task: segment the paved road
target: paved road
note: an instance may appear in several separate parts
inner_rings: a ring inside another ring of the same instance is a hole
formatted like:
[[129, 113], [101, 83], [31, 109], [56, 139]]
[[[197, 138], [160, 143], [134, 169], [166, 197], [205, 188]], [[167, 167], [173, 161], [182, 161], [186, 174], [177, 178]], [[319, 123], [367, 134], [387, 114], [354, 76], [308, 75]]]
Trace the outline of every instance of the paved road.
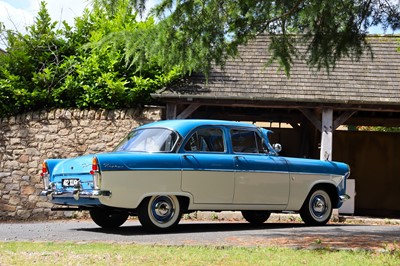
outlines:
[[310, 248], [327, 247], [340, 249], [344, 248], [383, 249], [400, 242], [400, 225], [363, 225], [331, 224], [321, 227], [308, 227], [301, 223], [266, 223], [261, 226], [255, 227], [243, 222], [200, 222], [182, 221], [175, 232], [166, 234], [147, 234], [136, 220], [129, 220], [120, 228], [116, 230], [103, 230], [89, 220], [71, 220], [69, 221], [59, 221], [24, 223], [0, 223], [0, 241], [61, 241], [84, 242], [115, 242], [145, 244], [174, 245], [217, 245], [240, 246], [280, 246]]

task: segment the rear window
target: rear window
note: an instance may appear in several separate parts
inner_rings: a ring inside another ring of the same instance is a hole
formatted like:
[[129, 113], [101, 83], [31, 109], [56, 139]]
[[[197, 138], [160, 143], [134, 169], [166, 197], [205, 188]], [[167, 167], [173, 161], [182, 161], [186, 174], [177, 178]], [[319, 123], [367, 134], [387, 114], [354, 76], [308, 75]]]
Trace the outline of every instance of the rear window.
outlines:
[[176, 133], [168, 129], [160, 128], [149, 128], [137, 130], [130, 132], [127, 136], [114, 150], [117, 151], [148, 152], [171, 152], [176, 144], [178, 137]]

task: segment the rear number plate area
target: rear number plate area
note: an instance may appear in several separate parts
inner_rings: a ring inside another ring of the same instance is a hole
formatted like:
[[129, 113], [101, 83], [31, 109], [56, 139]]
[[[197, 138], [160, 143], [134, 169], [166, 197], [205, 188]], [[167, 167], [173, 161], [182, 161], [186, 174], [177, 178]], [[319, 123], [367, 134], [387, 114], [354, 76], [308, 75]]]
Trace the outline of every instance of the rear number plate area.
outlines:
[[79, 181], [79, 179], [62, 179], [62, 186], [65, 187], [73, 187], [77, 185], [78, 185]]

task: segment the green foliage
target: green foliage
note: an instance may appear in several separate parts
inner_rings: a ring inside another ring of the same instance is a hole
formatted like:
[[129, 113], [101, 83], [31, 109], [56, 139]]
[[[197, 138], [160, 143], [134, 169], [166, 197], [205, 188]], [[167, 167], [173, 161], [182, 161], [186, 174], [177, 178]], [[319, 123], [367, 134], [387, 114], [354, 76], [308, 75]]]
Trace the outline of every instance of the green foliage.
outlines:
[[68, 50], [66, 41], [62, 37], [62, 31], [56, 29], [56, 23], [52, 23], [44, 3], [41, 3], [41, 8], [35, 20], [34, 24], [26, 28], [27, 34], [3, 30], [2, 35], [5, 35], [8, 43], [7, 53], [0, 56], [0, 100], [3, 103], [0, 108], [0, 115], [10, 114], [17, 112], [21, 112], [32, 109], [47, 108], [51, 90], [60, 82], [60, 67], [64, 61], [62, 56]]
[[400, 127], [391, 127], [373, 126], [358, 126], [354, 128], [351, 129], [358, 131], [370, 131], [383, 132], [387, 132], [400, 133]]
[[[52, 21], [43, 1], [33, 25], [26, 27], [26, 34], [3, 29], [0, 33], [3, 39], [7, 39], [7, 53], [0, 56], [0, 116], [10, 115], [32, 110], [57, 107], [70, 108], [101, 108], [110, 109], [131, 107], [151, 103], [150, 93], [164, 86], [183, 75], [180, 67], [172, 67], [169, 72], [164, 72], [156, 59], [146, 55], [144, 40], [139, 38], [149, 36], [149, 32], [153, 31], [155, 26], [152, 18], [142, 22], [136, 21], [136, 14], [128, 8], [127, 1], [121, 0], [118, 12], [111, 13], [108, 9], [94, 3], [92, 10], [86, 10], [81, 17], [76, 18], [74, 28], [63, 21], [61, 28]], [[120, 41], [112, 42], [107, 40], [124, 32], [132, 37], [129, 42], [130, 50], [126, 50], [126, 44]]]
[[[270, 0], [260, 1], [242, 0], [161, 0], [151, 13], [158, 18], [160, 27], [155, 38], [152, 53], [157, 54], [162, 65], [166, 68], [178, 65], [183, 65], [185, 71], [199, 70], [206, 73], [214, 63], [223, 67], [227, 58], [237, 55], [239, 45], [245, 44], [259, 34], [266, 33], [272, 36], [270, 43], [264, 46], [273, 54], [271, 63], [277, 61], [288, 74], [295, 58], [304, 59], [310, 67], [330, 69], [334, 67], [337, 61], [343, 57], [350, 57], [355, 60], [359, 59], [364, 50], [369, 49], [366, 39], [366, 34], [369, 27], [378, 25], [395, 30], [400, 27], [400, 9], [398, 1], [374, 0], [370, 1], [352, 0], [333, 1], [329, 0], [297, 0], [293, 1], [285, 0], [274, 1]], [[145, 9], [146, 0], [129, 0], [128, 6], [142, 14]], [[116, 0], [99, 0], [98, 2], [112, 10], [116, 10]], [[301, 37], [294, 39], [293, 34]]]

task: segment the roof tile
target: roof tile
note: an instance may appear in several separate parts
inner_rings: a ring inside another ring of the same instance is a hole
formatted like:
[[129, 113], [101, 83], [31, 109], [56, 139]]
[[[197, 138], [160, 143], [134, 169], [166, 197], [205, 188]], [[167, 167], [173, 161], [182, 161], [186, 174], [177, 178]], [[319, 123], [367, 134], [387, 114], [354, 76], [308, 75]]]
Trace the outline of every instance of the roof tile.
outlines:
[[207, 83], [204, 76], [195, 74], [190, 77], [188, 86], [182, 90], [182, 86], [173, 86], [164, 91], [162, 95], [167, 94], [194, 95], [206, 97], [212, 95], [219, 97], [229, 97], [233, 99], [237, 97], [244, 97], [261, 99], [266, 98], [270, 100], [283, 101], [297, 99], [309, 102], [317, 102], [322, 99], [326, 102], [358, 102], [362, 104], [368, 104], [380, 102], [400, 106], [400, 54], [397, 50], [399, 45], [397, 36], [376, 35], [367, 37], [373, 52], [373, 59], [368, 51], [364, 53], [358, 62], [354, 62], [349, 58], [344, 58], [338, 62], [335, 69], [329, 73], [323, 70], [309, 69], [306, 64], [296, 59], [289, 78], [282, 71], [278, 71], [277, 63], [267, 67], [264, 64], [271, 58], [267, 51], [268, 36], [263, 35], [249, 42], [247, 46], [240, 47], [240, 56], [227, 62], [224, 70], [215, 67], [211, 72]]

